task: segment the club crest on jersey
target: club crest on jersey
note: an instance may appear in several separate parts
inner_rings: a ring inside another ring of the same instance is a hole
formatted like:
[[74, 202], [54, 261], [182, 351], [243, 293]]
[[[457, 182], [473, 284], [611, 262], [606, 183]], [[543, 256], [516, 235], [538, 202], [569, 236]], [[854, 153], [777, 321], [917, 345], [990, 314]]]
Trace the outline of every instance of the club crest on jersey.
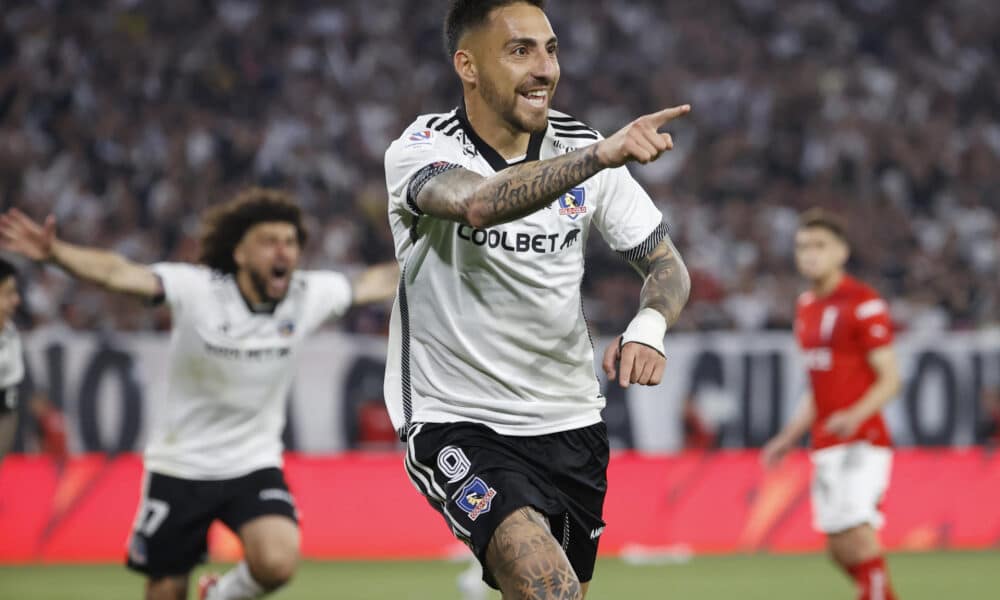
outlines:
[[497, 493], [495, 489], [489, 486], [480, 477], [473, 477], [459, 492], [454, 502], [464, 511], [468, 514], [469, 518], [473, 521], [477, 520], [480, 515], [490, 511], [492, 502]]
[[293, 334], [295, 329], [295, 325], [294, 321], [290, 320], [285, 320], [278, 324], [278, 334], [284, 337], [288, 337]]
[[581, 214], [586, 213], [588, 209], [585, 205], [585, 189], [582, 187], [576, 187], [561, 196], [558, 201], [560, 207], [559, 212], [560, 215], [568, 216], [574, 220]]

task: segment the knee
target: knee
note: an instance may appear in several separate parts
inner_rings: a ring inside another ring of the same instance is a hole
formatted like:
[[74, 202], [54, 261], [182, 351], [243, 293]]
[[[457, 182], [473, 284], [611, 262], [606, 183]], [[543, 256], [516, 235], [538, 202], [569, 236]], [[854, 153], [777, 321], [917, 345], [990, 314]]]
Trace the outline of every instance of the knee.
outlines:
[[248, 565], [253, 576], [257, 583], [268, 590], [274, 590], [288, 583], [296, 571], [299, 557], [297, 551], [290, 549], [276, 549], [263, 550], [253, 561], [248, 561]]

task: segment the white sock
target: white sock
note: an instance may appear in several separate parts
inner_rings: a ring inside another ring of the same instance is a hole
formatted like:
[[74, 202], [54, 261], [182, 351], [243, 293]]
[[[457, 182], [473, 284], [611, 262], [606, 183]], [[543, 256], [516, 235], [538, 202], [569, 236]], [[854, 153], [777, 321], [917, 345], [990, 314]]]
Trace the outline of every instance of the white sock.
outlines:
[[240, 562], [238, 565], [223, 575], [207, 594], [206, 600], [250, 600], [262, 597], [266, 591], [259, 583], [254, 580], [245, 562]]
[[459, 575], [457, 581], [462, 600], [485, 600], [490, 590], [482, 580], [483, 572], [480, 563], [474, 557], [468, 568]]

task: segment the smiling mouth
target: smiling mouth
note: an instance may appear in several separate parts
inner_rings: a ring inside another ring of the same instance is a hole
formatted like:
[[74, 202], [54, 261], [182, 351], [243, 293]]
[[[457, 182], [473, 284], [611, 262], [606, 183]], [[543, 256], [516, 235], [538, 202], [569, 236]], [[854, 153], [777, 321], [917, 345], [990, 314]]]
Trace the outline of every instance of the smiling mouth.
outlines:
[[549, 92], [546, 88], [542, 90], [532, 90], [520, 93], [521, 96], [526, 99], [529, 104], [536, 107], [545, 107], [549, 97]]

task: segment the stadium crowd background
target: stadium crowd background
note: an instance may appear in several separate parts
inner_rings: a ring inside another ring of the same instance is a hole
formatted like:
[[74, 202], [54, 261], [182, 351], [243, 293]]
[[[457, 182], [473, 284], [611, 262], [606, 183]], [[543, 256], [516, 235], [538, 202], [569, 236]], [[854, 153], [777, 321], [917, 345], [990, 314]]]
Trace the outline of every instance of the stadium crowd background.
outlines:
[[[678, 149], [655, 164], [633, 170], [662, 208], [694, 277], [693, 293], [678, 330], [788, 328], [799, 289], [790, 255], [798, 210], [819, 204], [836, 210], [849, 219], [854, 251], [852, 270], [888, 297], [900, 329], [972, 328], [996, 324], [998, 312], [1000, 128], [1000, 3], [970, 0], [732, 0], [722, 1], [550, 0], [550, 10], [561, 45], [562, 78], [554, 105], [608, 134], [642, 113], [689, 101], [696, 110], [673, 130]], [[199, 213], [249, 182], [291, 189], [309, 213], [312, 234], [305, 265], [354, 271], [364, 264], [392, 258], [382, 160], [386, 147], [418, 113], [447, 111], [461, 95], [439, 41], [443, 3], [423, 0], [258, 1], [6, 0], [0, 22], [0, 193], [4, 207], [17, 206], [39, 218], [53, 210], [65, 239], [115, 249], [140, 262], [195, 259]], [[164, 314], [74, 283], [54, 269], [27, 269], [23, 326], [63, 322], [73, 328], [114, 331], [163, 328]], [[614, 335], [631, 319], [641, 281], [597, 240], [588, 248], [587, 312], [599, 334]], [[353, 331], [381, 332], [386, 317], [377, 309], [353, 314], [336, 326]]]

